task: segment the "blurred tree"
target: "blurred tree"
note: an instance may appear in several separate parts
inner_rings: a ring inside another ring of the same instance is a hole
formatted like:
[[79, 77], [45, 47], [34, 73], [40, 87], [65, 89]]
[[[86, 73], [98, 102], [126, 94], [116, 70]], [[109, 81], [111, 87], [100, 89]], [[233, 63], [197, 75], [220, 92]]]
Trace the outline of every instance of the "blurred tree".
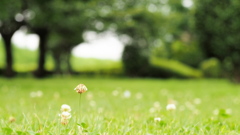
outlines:
[[230, 72], [233, 77], [239, 81], [240, 79], [240, 45], [239, 47], [240, 39], [240, 12], [239, 7], [240, 9], [240, 1], [236, 0], [228, 1], [230, 0], [213, 1], [215, 0], [202, 0], [197, 2], [197, 8], [195, 16], [196, 26], [196, 32], [198, 35], [198, 39], [201, 46], [204, 50], [207, 57], [215, 57], [219, 59], [223, 63], [230, 63], [233, 65], [227, 67], [231, 67]]
[[160, 26], [163, 33], [161, 37], [159, 39], [156, 45], [152, 47], [152, 53], [154, 56], [161, 57], [167, 59], [174, 59], [193, 67], [198, 67], [200, 63], [204, 60], [204, 56], [200, 47], [198, 47], [198, 43], [196, 41], [194, 30], [194, 15], [195, 9], [193, 5], [189, 6], [191, 5], [185, 6], [184, 1], [174, 0], [169, 0], [162, 3], [162, 7], [161, 14], [163, 15], [165, 22]]
[[45, 68], [46, 54], [46, 45], [51, 27], [55, 25], [52, 23], [55, 18], [52, 6], [52, 1], [54, 0], [37, 0], [31, 1], [33, 0], [28, 0], [28, 8], [29, 12], [33, 14], [32, 17], [33, 15], [32, 19], [28, 20], [28, 27], [30, 30], [30, 31], [35, 33], [38, 34], [39, 38], [40, 38], [39, 43], [39, 48], [38, 67], [34, 74], [36, 77], [41, 77], [45, 76], [46, 72]]
[[130, 39], [126, 44], [123, 54], [122, 59], [124, 65], [125, 71], [128, 75], [138, 76], [138, 75], [142, 76], [146, 76], [148, 73], [148, 68], [149, 64], [148, 60], [149, 56], [149, 49], [151, 45], [153, 45], [155, 40], [160, 37], [160, 26], [163, 20], [161, 15], [157, 12], [150, 12], [147, 8], [146, 1], [139, 1], [135, 3], [134, 1], [130, 1], [122, 4], [122, 8], [117, 7], [113, 8], [111, 13], [107, 15], [107, 20], [112, 23], [108, 26], [118, 33], [120, 37], [124, 35]]
[[55, 62], [55, 69], [57, 73], [64, 72], [63, 69], [68, 71], [64, 71], [71, 74], [72, 72], [71, 65], [70, 61], [72, 48], [79, 44], [83, 42], [83, 33], [88, 30], [96, 30], [97, 32], [96, 26], [96, 22], [99, 22], [98, 11], [100, 9], [98, 1], [77, 1], [73, 0], [71, 1], [67, 1], [55, 0], [52, 9], [54, 9], [54, 17], [56, 18], [53, 22], [55, 25], [51, 27], [52, 32], [50, 34], [49, 44], [49, 48], [54, 58]]
[[0, 3], [0, 32], [4, 42], [4, 43], [6, 58], [5, 76], [10, 77], [14, 75], [13, 66], [12, 68], [13, 62], [13, 58], [11, 40], [13, 35], [24, 23], [25, 16], [24, 15], [24, 10], [26, 9], [26, 5], [24, 4], [24, 0], [19, 1], [9, 0], [1, 0]]
[[[154, 52], [155, 54], [159, 54], [155, 49], [159, 47], [159, 43], [162, 48], [161, 50], [168, 51], [161, 55], [169, 58], [173, 58], [172, 45], [176, 40], [178, 40], [186, 44], [190, 45], [192, 44], [193, 36], [192, 28], [193, 26], [193, 8], [188, 8], [183, 6], [182, 1], [176, 0], [172, 0], [164, 1], [165, 0], [158, 1], [153, 0], [148, 2], [144, 1], [139, 1], [135, 3], [133, 1], [124, 3], [121, 10], [124, 10], [119, 12], [117, 7], [113, 10], [112, 15], [113, 20], [109, 19], [113, 22], [117, 22], [112, 26], [116, 26], [116, 31], [121, 34], [125, 34], [129, 36], [132, 41], [127, 44], [136, 47], [130, 47], [126, 46], [123, 55], [123, 62], [127, 73], [135, 75], [140, 73], [145, 74], [149, 74], [149, 70], [148, 68], [152, 65], [149, 65], [149, 55]], [[191, 65], [196, 66], [197, 61]], [[140, 64], [140, 63], [144, 63], [144, 66]], [[202, 58], [198, 59], [202, 61]], [[132, 69], [130, 70], [130, 66]]]

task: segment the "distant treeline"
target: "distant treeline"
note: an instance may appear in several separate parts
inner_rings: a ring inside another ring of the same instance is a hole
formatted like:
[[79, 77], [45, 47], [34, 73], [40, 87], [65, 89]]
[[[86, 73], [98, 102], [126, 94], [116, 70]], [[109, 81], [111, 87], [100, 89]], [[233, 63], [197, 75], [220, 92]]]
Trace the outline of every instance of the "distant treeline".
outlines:
[[[5, 67], [2, 74], [8, 77], [12, 77], [16, 74], [13, 68], [13, 59], [11, 39], [14, 33], [23, 27], [27, 29], [29, 33], [34, 33], [38, 35], [40, 39], [38, 52], [38, 65], [34, 74], [37, 77], [44, 77], [47, 73], [45, 68], [46, 60], [46, 52], [52, 55], [54, 63], [54, 73], [73, 73], [72, 66], [70, 62], [71, 50], [80, 43], [84, 42], [83, 34], [87, 31], [94, 31], [99, 33], [109, 31], [114, 32], [125, 45], [122, 60], [125, 75], [133, 76], [162, 77], [181, 77], [185, 78], [208, 77], [229, 77], [240, 81], [240, 32], [240, 1], [236, 0], [223, 0], [219, 1], [211, 0], [203, 0], [199, 1], [189, 0], [187, 4], [179, 0], [162, 0], [158, 1], [152, 0], [140, 0], [136, 1], [130, 0], [100, 0], [85, 0], [81, 1], [73, 0], [66, 1], [62, 0], [1, 0], [0, 5], [0, 33], [4, 42], [5, 54]], [[104, 48], [100, 51], [103, 51], [108, 48]]]

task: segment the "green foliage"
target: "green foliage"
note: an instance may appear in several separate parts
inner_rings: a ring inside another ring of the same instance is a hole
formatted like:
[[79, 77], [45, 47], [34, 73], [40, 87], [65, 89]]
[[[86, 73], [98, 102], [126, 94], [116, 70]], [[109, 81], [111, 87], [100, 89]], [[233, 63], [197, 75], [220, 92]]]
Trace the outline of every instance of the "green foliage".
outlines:
[[206, 77], [220, 77], [222, 73], [220, 72], [222, 72], [222, 68], [220, 67], [222, 67], [220, 61], [216, 58], [211, 58], [206, 60], [201, 63], [200, 67]]
[[198, 67], [200, 62], [204, 60], [203, 54], [201, 50], [197, 45], [198, 44], [194, 43], [189, 44], [179, 41], [175, 41], [171, 46], [171, 58], [193, 67]]
[[171, 77], [176, 77], [193, 78], [199, 78], [203, 76], [201, 71], [198, 70], [190, 67], [178, 61], [174, 60], [167, 59], [154, 57], [151, 57], [150, 61], [151, 65], [157, 68], [163, 72], [163, 74], [166, 74], [166, 76]]
[[151, 55], [156, 57], [165, 58], [166, 58], [166, 59], [171, 57], [170, 50], [168, 46], [162, 42], [159, 43], [151, 48]]
[[240, 2], [237, 0], [223, 0], [219, 1], [211, 0], [201, 0], [196, 3], [197, 7], [195, 18], [196, 22], [196, 33], [198, 34], [199, 42], [204, 50], [204, 51], [209, 58], [214, 57], [218, 58], [222, 62], [226, 59], [230, 60], [233, 66], [233, 70], [230, 72], [234, 72], [234, 76], [236, 77], [240, 75], [240, 72], [238, 72], [240, 65], [239, 60], [240, 62], [240, 49], [239, 44], [240, 40], [239, 35], [240, 37], [240, 20], [239, 16], [240, 12], [239, 7], [240, 9]]

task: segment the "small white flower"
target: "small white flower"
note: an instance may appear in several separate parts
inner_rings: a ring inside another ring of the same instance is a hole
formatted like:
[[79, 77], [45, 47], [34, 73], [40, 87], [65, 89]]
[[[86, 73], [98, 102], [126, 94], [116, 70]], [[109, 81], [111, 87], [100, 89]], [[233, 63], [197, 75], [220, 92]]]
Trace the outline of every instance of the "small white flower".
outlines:
[[61, 116], [62, 119], [70, 119], [71, 118], [71, 114], [68, 112], [62, 112], [60, 116]]
[[214, 115], [218, 115], [219, 114], [219, 110], [217, 109], [216, 108], [213, 112]]
[[124, 98], [130, 98], [131, 96], [131, 92], [127, 90], [123, 93]]
[[61, 107], [61, 111], [64, 112], [70, 112], [71, 111], [71, 107], [69, 105], [65, 104], [64, 103]]
[[175, 104], [168, 104], [166, 107], [167, 110], [169, 111], [176, 110], [176, 108]]
[[39, 91], [36, 92], [37, 97], [42, 97], [43, 93], [43, 92], [39, 90]]
[[228, 108], [230, 109], [226, 109], [226, 114], [231, 115], [232, 113], [232, 109]]
[[160, 104], [157, 100], [156, 102], [154, 102], [153, 106], [156, 108], [160, 108]]
[[156, 112], [156, 109], [153, 107], [149, 109], [149, 112], [152, 113]]
[[92, 100], [92, 101], [89, 102], [89, 105], [93, 107], [97, 106], [96, 105], [96, 102]]
[[141, 99], [143, 96], [143, 94], [139, 92], [139, 93], [136, 94], [136, 99]]
[[201, 99], [199, 98], [195, 98], [194, 100], [194, 104], [198, 104], [196, 105], [201, 104]]
[[33, 91], [33, 92], [30, 93], [30, 97], [33, 98], [34, 98], [38, 95], [35, 94], [37, 93]]
[[34, 98], [38, 97], [42, 97], [43, 96], [43, 92], [39, 90], [40, 91], [35, 91], [37, 92], [33, 91], [30, 93], [30, 97]]
[[113, 96], [117, 96], [119, 93], [119, 91], [118, 90], [114, 90], [112, 93]]
[[156, 117], [155, 119], [154, 117], [154, 121], [159, 122], [161, 121], [161, 118], [160, 117]]
[[79, 134], [82, 134], [83, 132], [83, 127], [79, 126], [77, 126], [78, 128]]

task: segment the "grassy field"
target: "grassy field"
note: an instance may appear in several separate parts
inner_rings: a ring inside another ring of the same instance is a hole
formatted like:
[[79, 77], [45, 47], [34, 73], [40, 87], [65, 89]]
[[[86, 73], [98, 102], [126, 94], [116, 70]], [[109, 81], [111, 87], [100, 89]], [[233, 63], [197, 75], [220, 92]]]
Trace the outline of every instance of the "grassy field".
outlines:
[[[149, 79], [107, 78], [72, 77], [70, 78], [67, 77], [63, 78], [52, 78], [42, 79], [24, 78], [6, 79], [0, 78], [0, 135], [18, 134], [25, 135], [35, 135], [39, 134], [43, 135], [78, 134], [79, 132], [77, 123], [79, 123], [83, 129], [84, 134], [95, 135], [151, 135], [174, 134], [215, 135], [219, 134], [236, 135], [240, 133], [240, 115], [240, 86], [229, 82], [225, 80], [179, 80], [171, 79], [167, 80], [155, 79]], [[67, 125], [60, 124], [60, 108], [62, 104], [67, 104], [71, 106], [71, 117]], [[79, 83], [84, 83], [88, 88], [87, 92], [82, 94], [81, 105], [79, 108], [79, 94], [73, 90]], [[166, 110], [166, 107], [170, 102], [176, 105], [176, 110]], [[153, 120], [161, 117], [160, 121]]]

